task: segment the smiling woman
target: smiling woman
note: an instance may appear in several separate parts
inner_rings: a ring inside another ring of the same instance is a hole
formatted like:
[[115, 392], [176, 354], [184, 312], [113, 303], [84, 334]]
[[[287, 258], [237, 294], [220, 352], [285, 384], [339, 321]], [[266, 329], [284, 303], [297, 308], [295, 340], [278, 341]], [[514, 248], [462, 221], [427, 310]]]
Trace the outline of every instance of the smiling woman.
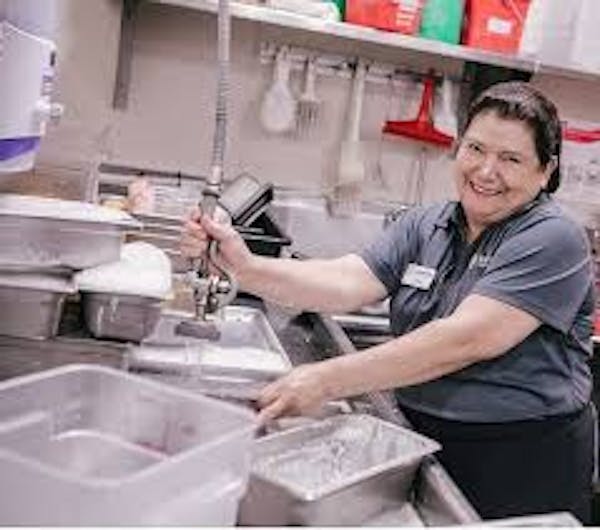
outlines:
[[474, 241], [486, 226], [505, 218], [532, 200], [551, 183], [554, 191], [558, 185], [558, 161], [560, 154], [560, 124], [554, 107], [546, 98], [534, 97], [529, 85], [514, 82], [497, 85], [480, 97], [471, 108], [456, 155], [456, 181], [457, 189], [467, 222], [469, 240]]
[[550, 197], [559, 186], [560, 124], [554, 104], [526, 83], [495, 84], [471, 104], [456, 151], [455, 180], [460, 200], [410, 209], [360, 252], [333, 259], [306, 260], [274, 259], [252, 255], [234, 231], [207, 218], [192, 217], [184, 231], [181, 250], [191, 256], [206, 251], [207, 236], [218, 241], [220, 264], [236, 275], [242, 289], [281, 304], [322, 311], [350, 311], [389, 297], [392, 340], [351, 355], [300, 366], [265, 388], [259, 398], [263, 423], [281, 415], [306, 414], [318, 409], [325, 401], [391, 388], [401, 409], [417, 430], [441, 443], [440, 460], [484, 519], [565, 510], [576, 514], [584, 523], [590, 521], [590, 499], [594, 460], [594, 413], [590, 406], [591, 376], [589, 365], [594, 294], [591, 254], [585, 233]]

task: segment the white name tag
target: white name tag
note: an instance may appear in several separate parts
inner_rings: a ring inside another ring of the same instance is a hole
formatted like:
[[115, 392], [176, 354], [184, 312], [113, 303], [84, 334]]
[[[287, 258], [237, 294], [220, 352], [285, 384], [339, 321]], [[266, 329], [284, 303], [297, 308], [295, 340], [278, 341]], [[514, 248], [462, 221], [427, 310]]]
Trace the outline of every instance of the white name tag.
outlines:
[[410, 263], [407, 267], [401, 280], [401, 284], [408, 286], [417, 288], [423, 290], [428, 290], [431, 286], [437, 270], [414, 263]]

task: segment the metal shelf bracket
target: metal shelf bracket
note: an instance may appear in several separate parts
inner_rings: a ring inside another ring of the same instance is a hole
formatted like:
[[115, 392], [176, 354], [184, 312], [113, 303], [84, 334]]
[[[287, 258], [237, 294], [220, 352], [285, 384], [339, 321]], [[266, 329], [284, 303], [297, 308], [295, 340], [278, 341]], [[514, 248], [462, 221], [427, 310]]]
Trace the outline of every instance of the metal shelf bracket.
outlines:
[[121, 19], [120, 37], [118, 53], [118, 58], [113, 95], [113, 108], [121, 110], [125, 110], [128, 106], [129, 92], [131, 77], [131, 66], [133, 54], [133, 46], [135, 33], [135, 29], [139, 7], [143, 0], [123, 0]]

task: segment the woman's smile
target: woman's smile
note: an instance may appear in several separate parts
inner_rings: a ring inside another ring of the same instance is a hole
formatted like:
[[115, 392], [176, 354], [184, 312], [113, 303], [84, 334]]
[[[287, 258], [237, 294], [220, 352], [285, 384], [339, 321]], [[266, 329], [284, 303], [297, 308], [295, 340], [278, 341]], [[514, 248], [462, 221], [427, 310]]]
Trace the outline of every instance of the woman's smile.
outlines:
[[480, 195], [485, 198], [490, 197], [495, 197], [503, 193], [502, 191], [496, 188], [484, 185], [478, 184], [472, 180], [467, 180], [472, 190], [476, 195]]

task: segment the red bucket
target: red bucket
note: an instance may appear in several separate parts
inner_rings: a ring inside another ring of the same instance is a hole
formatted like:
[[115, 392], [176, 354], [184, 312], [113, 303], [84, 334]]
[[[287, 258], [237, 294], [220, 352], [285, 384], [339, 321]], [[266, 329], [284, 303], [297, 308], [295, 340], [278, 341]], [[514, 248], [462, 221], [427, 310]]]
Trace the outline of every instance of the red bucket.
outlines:
[[497, 52], [515, 54], [518, 50], [523, 29], [529, 6], [531, 0], [467, 0], [466, 9], [466, 21], [463, 34], [463, 44], [473, 47]]

